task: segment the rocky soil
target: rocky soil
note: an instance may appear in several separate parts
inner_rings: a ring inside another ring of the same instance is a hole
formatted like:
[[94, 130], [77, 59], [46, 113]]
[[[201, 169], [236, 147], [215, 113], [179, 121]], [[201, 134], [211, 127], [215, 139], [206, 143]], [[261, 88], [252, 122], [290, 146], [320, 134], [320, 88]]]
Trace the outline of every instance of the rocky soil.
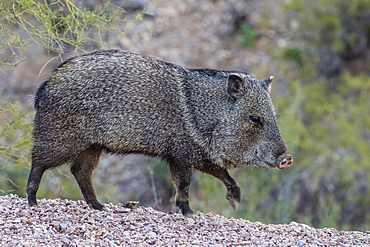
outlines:
[[338, 231], [332, 228], [316, 229], [306, 225], [294, 222], [278, 225], [268, 225], [258, 222], [252, 222], [242, 219], [227, 218], [211, 212], [206, 214], [197, 212], [191, 219], [172, 212], [166, 213], [157, 211], [146, 207], [128, 208], [121, 205], [106, 204], [106, 211], [98, 211], [90, 209], [83, 201], [74, 201], [57, 199], [53, 200], [40, 199], [38, 207], [29, 207], [25, 198], [21, 198], [15, 195], [0, 196], [0, 246], [150, 246], [285, 246], [370, 246], [370, 232], [344, 231]]

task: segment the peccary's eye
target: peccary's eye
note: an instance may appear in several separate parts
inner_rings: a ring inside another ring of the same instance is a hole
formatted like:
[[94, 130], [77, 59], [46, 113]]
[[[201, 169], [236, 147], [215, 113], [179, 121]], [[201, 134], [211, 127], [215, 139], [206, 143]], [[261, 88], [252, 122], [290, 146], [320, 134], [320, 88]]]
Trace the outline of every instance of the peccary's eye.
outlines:
[[250, 122], [253, 124], [257, 125], [261, 125], [262, 124], [261, 121], [260, 117], [251, 115], [250, 118]]

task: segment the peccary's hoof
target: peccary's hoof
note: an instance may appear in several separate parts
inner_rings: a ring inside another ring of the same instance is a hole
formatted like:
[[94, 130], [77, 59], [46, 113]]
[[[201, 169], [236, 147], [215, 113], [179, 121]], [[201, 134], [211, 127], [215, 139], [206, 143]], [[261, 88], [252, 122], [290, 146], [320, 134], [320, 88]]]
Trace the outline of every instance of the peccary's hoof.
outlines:
[[184, 215], [183, 216], [189, 219], [195, 219], [195, 217], [193, 213], [193, 212], [189, 213], [188, 213]]
[[228, 188], [226, 198], [229, 202], [233, 209], [236, 210], [240, 202], [240, 187], [236, 184], [237, 185]]
[[183, 214], [183, 216], [190, 218], [191, 218], [195, 217], [193, 216], [193, 212], [192, 211], [190, 212], [185, 213], [187, 214]]
[[32, 207], [35, 206], [37, 206], [37, 202], [35, 197], [28, 196], [27, 200], [28, 198], [28, 205]]
[[179, 208], [176, 210], [178, 214], [179, 213], [180, 213], [184, 216], [188, 217], [192, 215], [193, 215], [193, 211], [189, 208], [182, 208], [184, 209]]
[[278, 165], [277, 167], [280, 169], [285, 169], [289, 167], [293, 164], [293, 160], [292, 156], [288, 154], [289, 155], [286, 155], [283, 159]]
[[34, 207], [38, 207], [37, 203], [35, 204], [30, 204], [29, 202], [28, 206], [29, 204], [29, 207], [36, 208]]
[[187, 210], [183, 210], [179, 209], [178, 211], [177, 209], [177, 212], [182, 214], [183, 216], [187, 217], [191, 217], [193, 215], [193, 211], [191, 209]]
[[189, 201], [181, 201], [177, 200], [176, 203], [176, 212], [179, 213], [180, 213], [185, 216], [188, 216], [193, 214], [193, 212], [189, 206]]
[[235, 211], [238, 206], [240, 201], [236, 200], [238, 199], [231, 198], [229, 199], [228, 199], [230, 204]]
[[104, 210], [104, 206], [98, 202], [94, 202], [92, 203], [88, 203], [89, 207], [91, 207], [93, 209], [102, 210], [100, 211]]

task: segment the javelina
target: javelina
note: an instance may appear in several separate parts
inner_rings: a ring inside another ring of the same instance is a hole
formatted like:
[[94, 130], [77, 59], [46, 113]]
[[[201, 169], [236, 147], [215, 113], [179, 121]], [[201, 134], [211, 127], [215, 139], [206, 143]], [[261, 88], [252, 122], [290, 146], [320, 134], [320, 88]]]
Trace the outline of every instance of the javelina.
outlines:
[[240, 201], [240, 187], [230, 175], [228, 168], [249, 165], [283, 169], [292, 165], [292, 158], [288, 153], [288, 148], [279, 132], [274, 109], [269, 93], [272, 77], [260, 81], [249, 74], [232, 71], [223, 71], [208, 69], [189, 69], [146, 56], [115, 50], [96, 52], [72, 58], [64, 62], [56, 69], [51, 77], [41, 85], [35, 96], [34, 143], [32, 155], [32, 165], [27, 186], [28, 203], [36, 206], [36, 193], [45, 170], [68, 163], [86, 201], [93, 209], [102, 209], [103, 205], [97, 201], [91, 180], [92, 172], [97, 165], [102, 151], [124, 154], [139, 153], [162, 158], [168, 163], [176, 193], [176, 206], [185, 216], [192, 213], [189, 204], [188, 191], [192, 174], [195, 169], [209, 174], [221, 180], [227, 188], [227, 198], [234, 209]]

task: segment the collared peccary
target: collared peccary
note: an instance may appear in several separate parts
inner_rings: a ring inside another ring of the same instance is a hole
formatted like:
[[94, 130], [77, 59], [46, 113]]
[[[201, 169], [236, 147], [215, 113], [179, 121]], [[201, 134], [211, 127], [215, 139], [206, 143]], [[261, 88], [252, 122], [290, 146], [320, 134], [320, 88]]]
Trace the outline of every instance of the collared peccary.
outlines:
[[189, 204], [188, 192], [192, 174], [195, 169], [209, 174], [221, 180], [227, 188], [227, 198], [234, 209], [240, 201], [240, 187], [230, 175], [228, 168], [249, 165], [283, 169], [292, 165], [293, 160], [284, 141], [279, 132], [274, 109], [269, 93], [272, 77], [260, 81], [249, 74], [233, 71], [223, 71], [208, 69], [189, 69], [146, 56], [115, 50], [96, 52], [72, 58], [64, 62], [54, 71], [52, 76], [40, 86], [35, 96], [34, 143], [32, 155], [32, 165], [27, 186], [28, 203], [36, 206], [36, 194], [44, 171], [67, 163], [76, 179], [87, 203], [94, 209], [102, 209], [103, 205], [97, 201], [91, 180], [92, 172], [97, 165], [102, 151], [122, 154], [139, 153], [162, 158], [168, 163], [176, 193], [176, 206], [185, 216], [192, 213]]

